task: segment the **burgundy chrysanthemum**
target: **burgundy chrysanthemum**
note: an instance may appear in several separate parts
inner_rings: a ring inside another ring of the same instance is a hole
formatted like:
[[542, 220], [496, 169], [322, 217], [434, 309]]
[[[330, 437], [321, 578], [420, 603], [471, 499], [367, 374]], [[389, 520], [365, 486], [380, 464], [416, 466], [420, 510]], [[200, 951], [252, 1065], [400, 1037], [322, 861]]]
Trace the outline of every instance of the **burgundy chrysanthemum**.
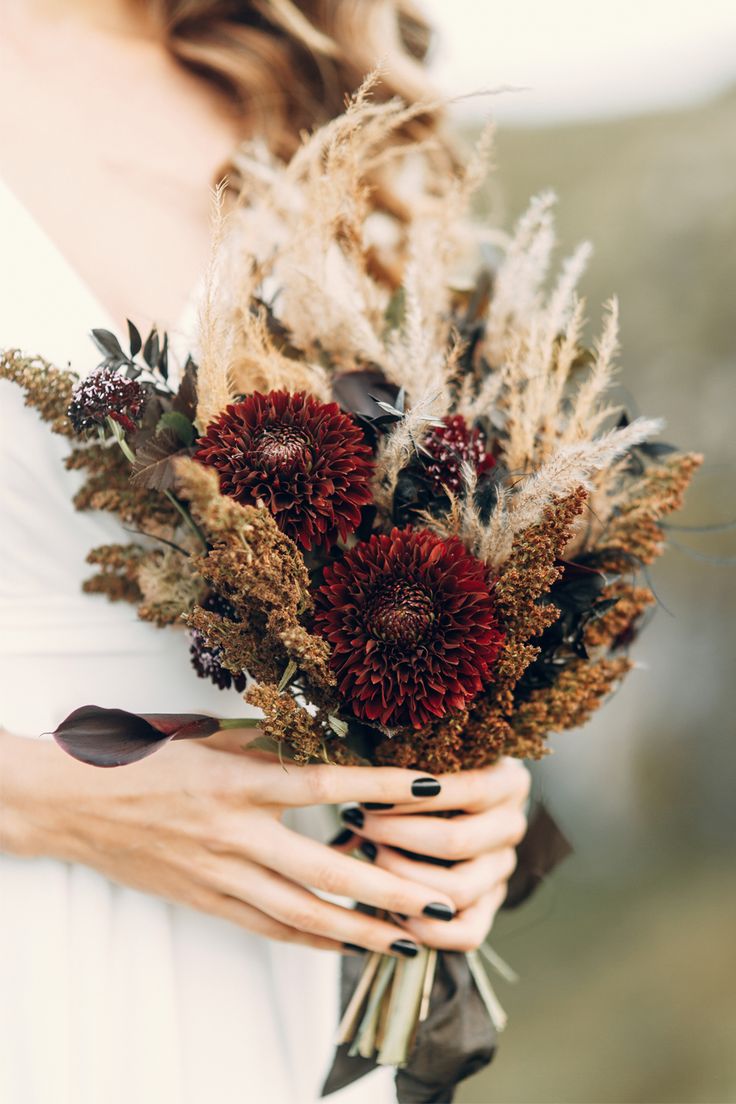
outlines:
[[504, 637], [498, 628], [485, 567], [455, 538], [444, 541], [428, 530], [394, 529], [390, 535], [374, 535], [366, 542], [359, 543], [340, 560], [324, 569], [324, 583], [316, 593], [315, 627], [332, 645], [331, 665], [338, 678], [338, 689], [358, 719], [391, 727], [410, 725], [416, 728], [463, 707], [483, 688]]
[[464, 417], [458, 413], [443, 419], [444, 425], [431, 428], [422, 443], [433, 459], [425, 464], [425, 471], [437, 493], [443, 493], [445, 487], [457, 494], [462, 488], [461, 468], [463, 463], [470, 463], [479, 477], [495, 465], [495, 459], [492, 454], [486, 451], [487, 445], [484, 433], [478, 427], [469, 427]]
[[80, 382], [74, 391], [67, 415], [78, 433], [98, 425], [103, 425], [108, 417], [119, 423], [126, 430], [132, 433], [136, 428], [134, 420], [141, 414], [145, 398], [145, 389], [135, 380], [129, 379], [112, 368], [104, 367], [92, 373]]
[[[192, 666], [200, 678], [208, 679], [217, 687], [224, 690], [233, 687], [241, 694], [245, 691], [247, 681], [244, 672], [233, 673], [222, 665], [222, 648], [208, 644], [203, 635], [197, 629], [192, 629], [189, 634], [190, 642], [190, 658]], [[230, 620], [237, 620], [235, 610], [231, 603], [219, 595], [211, 594], [202, 604], [204, 609], [217, 613]]]
[[302, 392], [272, 391], [267, 394], [255, 393], [225, 409], [200, 440], [196, 459], [218, 470], [221, 491], [245, 505], [265, 504], [283, 532], [308, 549], [329, 545], [355, 531], [361, 519], [361, 508], [370, 502], [369, 478], [372, 470], [371, 451], [359, 426], [334, 403], [324, 404]]

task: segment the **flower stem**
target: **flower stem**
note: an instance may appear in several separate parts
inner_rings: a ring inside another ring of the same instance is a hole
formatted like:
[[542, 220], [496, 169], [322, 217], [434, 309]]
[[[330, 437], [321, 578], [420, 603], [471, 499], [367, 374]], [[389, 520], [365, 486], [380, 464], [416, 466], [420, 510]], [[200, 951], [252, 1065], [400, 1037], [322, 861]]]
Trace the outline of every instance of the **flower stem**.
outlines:
[[220, 730], [247, 728], [256, 728], [261, 726], [263, 722], [261, 718], [249, 717], [244, 718], [234, 718], [220, 719], [219, 724]]
[[203, 532], [176, 496], [169, 490], [165, 490], [163, 495], [168, 499], [178, 512], [185, 522], [191, 529], [201, 542], [206, 552], [208, 548], [207, 541]]

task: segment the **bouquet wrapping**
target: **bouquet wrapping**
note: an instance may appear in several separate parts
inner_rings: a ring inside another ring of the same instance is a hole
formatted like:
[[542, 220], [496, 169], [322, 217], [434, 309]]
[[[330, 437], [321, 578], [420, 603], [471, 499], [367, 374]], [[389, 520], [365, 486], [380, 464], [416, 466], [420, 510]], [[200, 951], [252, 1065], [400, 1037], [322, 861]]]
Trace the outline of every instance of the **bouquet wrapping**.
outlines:
[[[589, 346], [583, 341], [584, 313], [575, 289], [588, 256], [583, 246], [548, 280], [553, 243], [552, 196], [537, 197], [509, 238], [473, 225], [467, 211], [488, 159], [485, 138], [464, 168], [433, 174], [391, 218], [378, 202], [387, 173], [414, 181], [427, 155], [405, 138], [408, 122], [428, 107], [372, 102], [369, 81], [340, 117], [310, 136], [286, 166], [251, 144], [237, 158], [243, 197], [216, 195], [214, 247], [202, 302], [197, 348], [173, 378], [167, 338], [153, 329], [145, 341], [131, 322], [125, 344], [108, 331], [93, 331], [103, 362], [84, 379], [13, 349], [2, 355], [0, 374], [17, 382], [51, 428], [71, 442], [66, 466], [84, 474], [76, 508], [114, 511], [135, 538], [90, 550], [88, 592], [136, 604], [140, 618], [189, 633], [196, 674], [244, 697], [260, 716], [227, 724], [260, 726], [254, 745], [291, 762], [395, 765], [435, 773], [485, 766], [504, 756], [540, 759], [551, 734], [583, 724], [633, 666], [627, 651], [654, 599], [644, 572], [664, 548], [663, 518], [678, 507], [700, 458], [656, 441], [658, 420], [629, 417], [613, 399], [618, 308], [609, 302], [600, 336]], [[407, 962], [376, 954], [347, 959], [338, 1054], [325, 1091], [347, 1083], [377, 1062], [397, 1066], [400, 1100], [448, 1100], [457, 1081], [490, 1060], [504, 1016], [476, 954], [445, 954], [426, 948]], [[57, 741], [74, 756], [101, 766], [124, 764], [155, 751], [170, 739], [206, 737], [227, 723], [206, 717], [138, 716], [84, 705], [58, 726]], [[520, 900], [567, 847], [542, 814], [532, 834], [536, 854], [520, 864], [512, 899]]]

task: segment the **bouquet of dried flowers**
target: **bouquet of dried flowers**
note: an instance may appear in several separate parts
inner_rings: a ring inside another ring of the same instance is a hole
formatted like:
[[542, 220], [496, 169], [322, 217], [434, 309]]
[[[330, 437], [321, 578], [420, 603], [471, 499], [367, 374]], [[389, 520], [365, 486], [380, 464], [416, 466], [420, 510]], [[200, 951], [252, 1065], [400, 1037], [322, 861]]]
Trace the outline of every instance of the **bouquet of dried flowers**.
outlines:
[[[1, 373], [25, 388], [27, 400], [72, 445], [66, 464], [86, 476], [75, 506], [112, 511], [141, 538], [90, 550], [87, 591], [136, 604], [140, 618], [190, 633], [192, 665], [199, 676], [243, 695], [262, 718], [226, 723], [202, 716], [142, 717], [86, 705], [61, 723], [55, 737], [74, 756], [105, 766], [133, 761], [174, 738], [207, 736], [220, 727], [257, 723], [263, 731], [256, 743], [291, 761], [395, 765], [436, 773], [486, 765], [501, 756], [542, 757], [550, 734], [582, 725], [632, 666], [627, 651], [653, 598], [638, 577], [664, 549], [662, 518], [677, 508], [701, 458], [652, 441], [660, 422], [629, 418], [610, 398], [617, 344], [617, 305], [609, 303], [600, 338], [589, 348], [583, 344], [583, 304], [574, 291], [588, 255], [585, 246], [566, 261], [550, 290], [545, 290], [554, 238], [550, 195], [536, 198], [507, 241], [470, 229], [467, 207], [484, 170], [486, 141], [466, 167], [421, 190], [404, 225], [391, 224], [374, 211], [369, 181], [393, 158], [409, 164], [417, 152], [390, 140], [421, 107], [372, 103], [367, 84], [340, 117], [307, 138], [289, 165], [278, 164], [256, 145], [243, 150], [238, 165], [247, 199], [223, 215], [223, 196], [217, 194], [215, 243], [202, 304], [198, 347], [172, 384], [167, 339], [154, 329], [145, 342], [131, 323], [125, 349], [111, 332], [92, 331], [104, 361], [85, 379], [13, 350], [3, 356]], [[340, 1026], [341, 1052], [363, 1058], [353, 1074], [340, 1067], [327, 1088], [338, 1087], [376, 1061], [411, 1069], [419, 1039], [433, 1040], [434, 1082], [451, 1085], [488, 1045], [462, 1038], [450, 1072], [439, 1073], [446, 1039], [430, 1030], [433, 1008], [477, 994], [498, 1027], [502, 1014], [476, 959], [424, 950], [411, 962], [369, 955]], [[471, 254], [482, 262], [473, 280]]]

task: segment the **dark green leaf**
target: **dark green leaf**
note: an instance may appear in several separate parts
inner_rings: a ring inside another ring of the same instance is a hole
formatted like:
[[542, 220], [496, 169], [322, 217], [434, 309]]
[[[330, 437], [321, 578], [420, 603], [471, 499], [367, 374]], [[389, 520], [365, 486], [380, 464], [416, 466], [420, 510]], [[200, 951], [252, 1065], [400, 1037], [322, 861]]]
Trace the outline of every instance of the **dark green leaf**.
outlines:
[[406, 309], [406, 293], [402, 285], [392, 294], [384, 315], [387, 331], [399, 328], [403, 323]]
[[93, 329], [91, 332], [92, 339], [103, 354], [107, 357], [121, 361], [127, 361], [127, 358], [122, 349], [116, 336], [109, 331], [102, 329]]
[[158, 425], [158, 430], [169, 429], [174, 431], [183, 445], [189, 447], [193, 442], [196, 436], [196, 432], [190, 420], [178, 411], [173, 410], [165, 413], [161, 416]]
[[127, 322], [130, 348], [130, 353], [132, 360], [139, 353], [142, 347], [142, 338], [136, 326], [128, 318]]
[[150, 332], [143, 347], [143, 357], [146, 364], [152, 369], [156, 367], [159, 354], [159, 337], [155, 326]]
[[167, 332], [164, 336], [163, 343], [157, 362], [157, 367], [164, 379], [168, 379], [168, 336]]

